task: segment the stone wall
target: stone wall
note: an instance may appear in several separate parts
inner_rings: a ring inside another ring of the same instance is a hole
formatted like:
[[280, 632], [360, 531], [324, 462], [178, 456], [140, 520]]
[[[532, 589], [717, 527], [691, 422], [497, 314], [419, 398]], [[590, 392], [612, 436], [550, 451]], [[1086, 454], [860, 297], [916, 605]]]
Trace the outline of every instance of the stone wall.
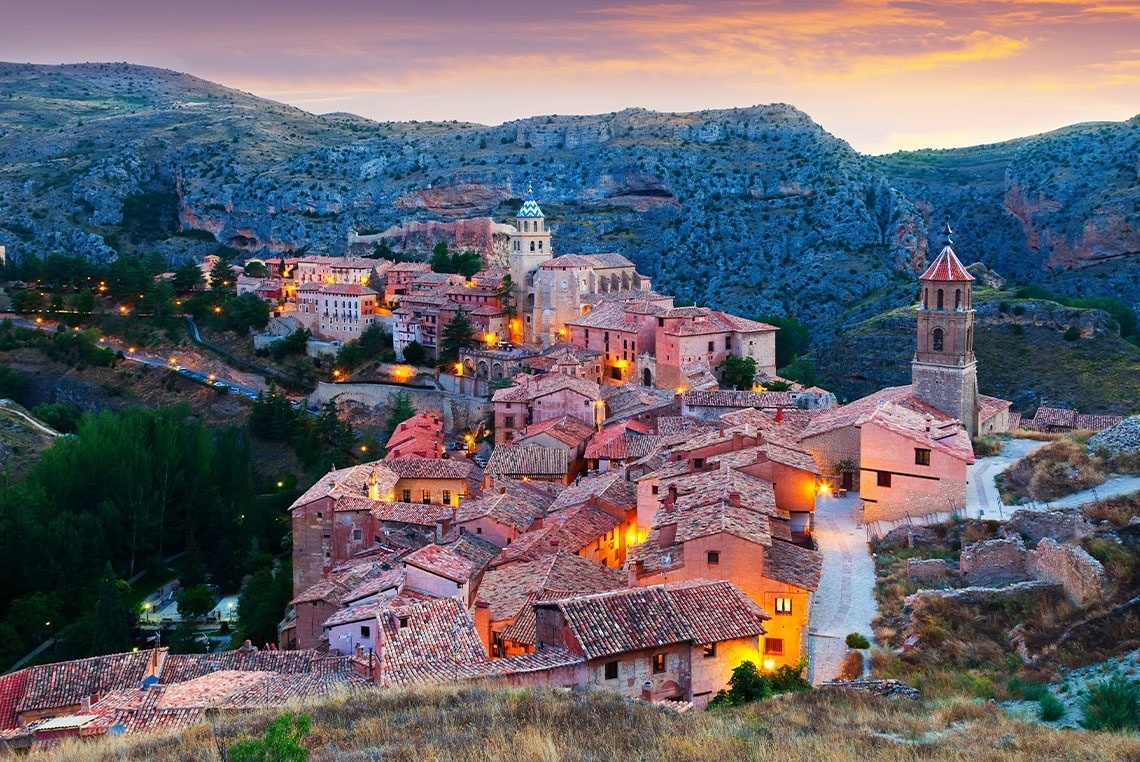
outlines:
[[1060, 584], [1071, 601], [1078, 606], [1085, 607], [1106, 599], [1109, 592], [1109, 583], [1102, 564], [1077, 545], [1059, 543], [1049, 538], [1041, 539], [1036, 549], [1029, 554], [1027, 568], [1037, 579]]
[[1092, 526], [1080, 511], [1050, 511], [1046, 512], [1021, 509], [1013, 512], [1002, 531], [1006, 537], [1020, 536], [1031, 544], [1036, 544], [1046, 537], [1062, 542], [1082, 538], [1092, 533]]
[[946, 560], [942, 559], [908, 559], [906, 565], [906, 577], [911, 581], [923, 583], [929, 583], [947, 580], [950, 575], [950, 570]]
[[959, 567], [965, 581], [970, 585], [997, 586], [1030, 579], [1026, 566], [1027, 549], [1019, 536], [1008, 539], [998, 539], [974, 543], [963, 547], [961, 554]]
[[489, 420], [493, 412], [492, 404], [483, 399], [451, 394], [435, 389], [422, 389], [390, 384], [344, 383], [340, 384], [321, 382], [310, 400], [316, 404], [322, 404], [335, 397], [340, 401], [351, 401], [377, 409], [378, 415], [389, 407], [391, 398], [398, 393], [407, 393], [417, 410], [440, 416], [446, 431], [456, 431], [477, 426], [479, 421]]

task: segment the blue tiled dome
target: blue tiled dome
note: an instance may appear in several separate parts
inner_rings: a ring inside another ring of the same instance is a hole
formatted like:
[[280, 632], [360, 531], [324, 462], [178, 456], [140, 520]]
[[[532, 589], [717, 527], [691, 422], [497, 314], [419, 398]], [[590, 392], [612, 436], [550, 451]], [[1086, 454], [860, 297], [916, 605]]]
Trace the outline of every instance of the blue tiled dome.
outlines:
[[528, 185], [528, 189], [524, 203], [516, 214], [516, 218], [544, 218], [544, 214], [536, 202], [531, 188]]

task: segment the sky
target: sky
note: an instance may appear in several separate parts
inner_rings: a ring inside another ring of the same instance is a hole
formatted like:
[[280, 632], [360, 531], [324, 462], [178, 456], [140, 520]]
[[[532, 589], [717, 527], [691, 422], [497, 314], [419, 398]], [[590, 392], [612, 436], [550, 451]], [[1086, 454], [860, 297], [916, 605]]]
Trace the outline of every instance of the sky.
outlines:
[[185, 3], [148, 0], [4, 0], [0, 60], [49, 64], [119, 60], [177, 70], [318, 113], [344, 111], [379, 120], [455, 120], [494, 124], [535, 115], [604, 113], [634, 106], [664, 111], [693, 111], [781, 102], [796, 106], [834, 134], [865, 153], [974, 145], [1029, 135], [1080, 122], [1126, 119], [1140, 113], [1140, 0], [790, 0], [667, 2], [628, 0], [501, 0], [197, 0]]

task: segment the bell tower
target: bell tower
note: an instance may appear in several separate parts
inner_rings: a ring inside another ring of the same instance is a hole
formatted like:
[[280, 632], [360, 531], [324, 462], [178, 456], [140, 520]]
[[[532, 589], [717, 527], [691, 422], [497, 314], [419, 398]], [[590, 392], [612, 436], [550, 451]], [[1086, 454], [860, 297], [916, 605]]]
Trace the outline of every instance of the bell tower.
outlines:
[[912, 386], [914, 396], [944, 413], [960, 420], [972, 438], [977, 435], [979, 424], [979, 410], [976, 365], [973, 347], [975, 313], [972, 307], [972, 283], [974, 279], [960, 262], [952, 248], [952, 232], [948, 219], [944, 229], [942, 250], [920, 279], [921, 291], [917, 322], [917, 350], [912, 363]]
[[511, 234], [509, 244], [509, 260], [512, 281], [516, 287], [525, 293], [530, 288], [533, 275], [539, 264], [552, 258], [551, 235], [545, 224], [545, 216], [534, 198], [532, 190], [529, 186], [525, 200], [515, 217], [516, 232]]

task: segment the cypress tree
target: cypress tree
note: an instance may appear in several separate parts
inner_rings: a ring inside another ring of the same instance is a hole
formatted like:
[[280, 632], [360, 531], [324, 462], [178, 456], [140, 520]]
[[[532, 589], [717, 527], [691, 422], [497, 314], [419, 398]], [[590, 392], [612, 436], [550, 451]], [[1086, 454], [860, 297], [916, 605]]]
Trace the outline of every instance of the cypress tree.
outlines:
[[109, 560], [105, 566], [94, 616], [94, 628], [91, 651], [93, 655], [120, 653], [130, 650], [131, 644], [127, 610], [122, 600], [117, 580]]

